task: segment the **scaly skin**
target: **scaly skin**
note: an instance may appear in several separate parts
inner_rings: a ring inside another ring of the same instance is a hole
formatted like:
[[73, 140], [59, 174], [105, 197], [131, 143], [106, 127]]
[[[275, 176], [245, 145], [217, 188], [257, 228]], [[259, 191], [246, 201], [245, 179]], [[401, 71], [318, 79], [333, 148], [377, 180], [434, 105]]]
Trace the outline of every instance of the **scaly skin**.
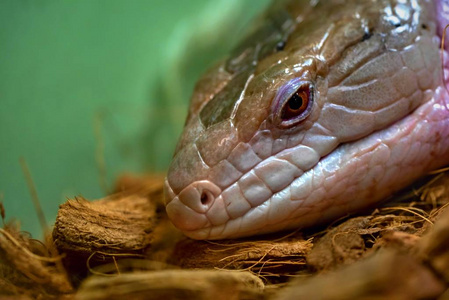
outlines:
[[[374, 205], [428, 172], [449, 163], [449, 96], [445, 88], [439, 50], [440, 35], [447, 19], [441, 8], [448, 7], [447, 1], [352, 0], [300, 1], [296, 0], [274, 6], [264, 23], [240, 45], [227, 61], [214, 68], [201, 79], [194, 93], [184, 132], [179, 142], [166, 181], [167, 212], [174, 224], [188, 236], [197, 239], [217, 239], [241, 237], [294, 228], [304, 228], [331, 221], [346, 214]], [[315, 91], [309, 116], [293, 127], [285, 128], [276, 123], [277, 96], [288, 83], [296, 79], [311, 82]]]

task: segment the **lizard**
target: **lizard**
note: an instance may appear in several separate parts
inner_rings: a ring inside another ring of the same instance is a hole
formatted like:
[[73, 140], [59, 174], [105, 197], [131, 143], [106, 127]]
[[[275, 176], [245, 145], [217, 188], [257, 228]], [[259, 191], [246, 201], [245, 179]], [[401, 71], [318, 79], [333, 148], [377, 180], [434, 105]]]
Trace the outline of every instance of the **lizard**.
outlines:
[[290, 229], [299, 229], [327, 223], [347, 214], [376, 205], [430, 171], [449, 164], [449, 97], [444, 76], [448, 66], [442, 63], [440, 44], [445, 25], [449, 22], [449, 0], [288, 0], [275, 2], [254, 29], [232, 52], [229, 57], [206, 72], [196, 85], [190, 104], [184, 130], [178, 142], [165, 182], [166, 211], [174, 225], [193, 239], [223, 239], [250, 236]]

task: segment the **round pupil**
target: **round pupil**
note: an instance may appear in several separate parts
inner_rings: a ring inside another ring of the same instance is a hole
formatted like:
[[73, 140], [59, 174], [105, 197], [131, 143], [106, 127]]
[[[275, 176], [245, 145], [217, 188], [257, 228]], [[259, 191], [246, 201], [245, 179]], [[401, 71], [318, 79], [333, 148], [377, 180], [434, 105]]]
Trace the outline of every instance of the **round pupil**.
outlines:
[[294, 79], [283, 86], [278, 92], [276, 96], [273, 108], [273, 120], [276, 124], [278, 126], [282, 128], [290, 128], [307, 118], [312, 111], [314, 98], [314, 87], [313, 83], [306, 81], [302, 81], [298, 79]]
[[301, 108], [303, 104], [303, 98], [296, 93], [289, 99], [289, 103], [288, 104], [290, 109], [293, 110], [297, 110]]
[[281, 113], [281, 118], [284, 120], [289, 120], [295, 118], [299, 116], [307, 109], [309, 105], [309, 101], [310, 91], [308, 86], [302, 86], [289, 98]]

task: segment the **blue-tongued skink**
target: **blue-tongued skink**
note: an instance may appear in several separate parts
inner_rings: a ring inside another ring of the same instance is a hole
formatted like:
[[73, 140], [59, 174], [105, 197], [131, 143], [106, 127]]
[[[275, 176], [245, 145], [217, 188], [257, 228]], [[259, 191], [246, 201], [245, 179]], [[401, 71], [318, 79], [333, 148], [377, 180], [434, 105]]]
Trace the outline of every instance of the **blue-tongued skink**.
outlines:
[[331, 221], [344, 215], [374, 205], [431, 170], [449, 164], [449, 97], [443, 77], [448, 65], [443, 66], [439, 48], [443, 30], [449, 19], [449, 0], [289, 0], [274, 3], [257, 27], [233, 52], [227, 60], [214, 67], [201, 78], [194, 91], [184, 131], [177, 146], [165, 183], [167, 213], [175, 226], [193, 239], [220, 239], [247, 236], [294, 228], [303, 228]]

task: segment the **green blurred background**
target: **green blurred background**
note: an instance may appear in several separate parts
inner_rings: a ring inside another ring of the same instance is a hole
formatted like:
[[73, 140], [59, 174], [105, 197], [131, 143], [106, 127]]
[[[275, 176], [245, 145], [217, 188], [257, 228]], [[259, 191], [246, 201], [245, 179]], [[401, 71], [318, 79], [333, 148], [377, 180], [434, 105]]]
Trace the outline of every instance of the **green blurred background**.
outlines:
[[59, 204], [76, 195], [82, 195], [89, 199], [101, 198], [105, 193], [100, 180], [99, 161], [104, 160], [107, 187], [111, 187], [116, 177], [123, 172], [162, 172], [166, 170], [178, 136], [181, 131], [194, 83], [205, 69], [227, 53], [247, 29], [251, 19], [267, 6], [269, 0], [169, 0], [0, 0], [0, 193], [6, 209], [7, 219], [18, 218], [23, 228], [37, 238], [43, 237], [19, 161], [19, 157], [24, 157], [30, 169], [48, 224], [53, 224]]

